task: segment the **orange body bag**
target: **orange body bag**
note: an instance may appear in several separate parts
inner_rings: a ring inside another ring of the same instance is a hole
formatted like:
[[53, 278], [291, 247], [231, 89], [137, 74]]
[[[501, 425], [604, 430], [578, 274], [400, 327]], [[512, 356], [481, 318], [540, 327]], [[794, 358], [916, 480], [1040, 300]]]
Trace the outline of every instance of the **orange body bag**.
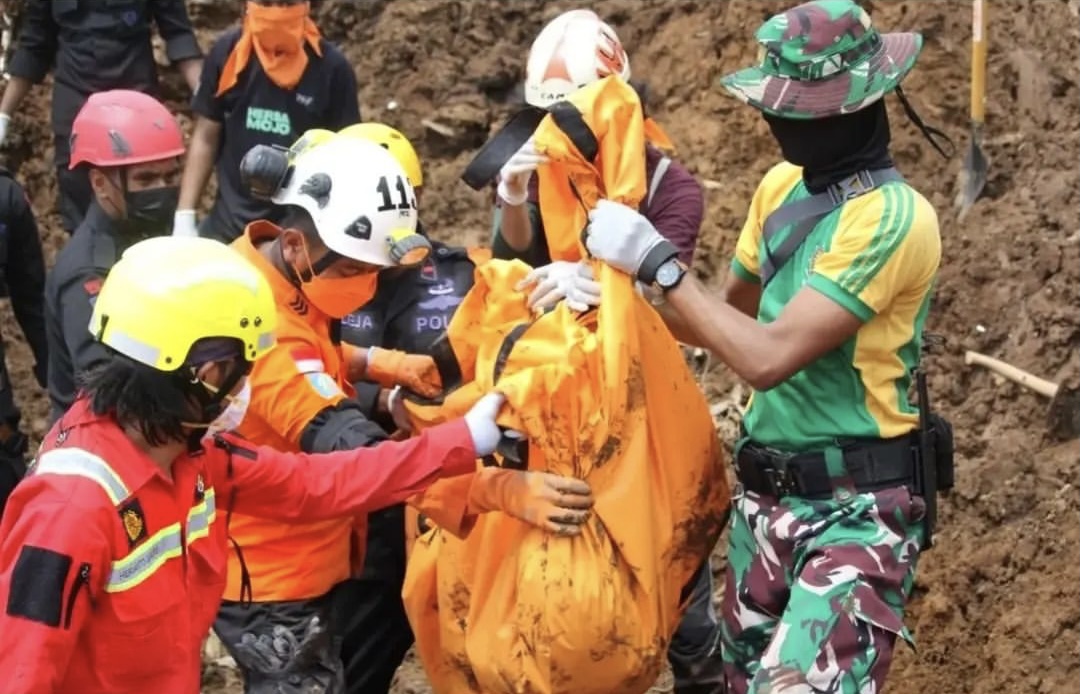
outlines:
[[[527, 468], [585, 479], [593, 489], [596, 506], [580, 537], [558, 537], [501, 513], [484, 513], [462, 528], [436, 527], [414, 540], [403, 594], [418, 653], [438, 694], [508, 694], [512, 693], [627, 694], [647, 691], [661, 672], [670, 638], [681, 615], [680, 592], [717, 542], [729, 500], [724, 458], [706, 401], [686, 365], [678, 345], [651, 306], [635, 292], [629, 276], [602, 265], [595, 267], [604, 298], [599, 309], [578, 315], [562, 304], [535, 319], [525, 304], [526, 295], [512, 289], [530, 268], [517, 261], [491, 261], [477, 269], [476, 283], [452, 319], [448, 334], [464, 381], [440, 406], [408, 404], [416, 429], [462, 414], [484, 393], [496, 388], [508, 397], [499, 422], [528, 436]], [[426, 504], [462, 505], [468, 478], [441, 481], [425, 494]]]

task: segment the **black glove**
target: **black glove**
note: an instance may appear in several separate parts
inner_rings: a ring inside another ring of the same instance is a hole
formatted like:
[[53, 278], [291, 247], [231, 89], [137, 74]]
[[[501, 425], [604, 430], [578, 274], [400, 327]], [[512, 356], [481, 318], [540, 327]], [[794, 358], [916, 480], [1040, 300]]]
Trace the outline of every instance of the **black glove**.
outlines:
[[242, 635], [240, 643], [235, 646], [237, 659], [244, 668], [271, 677], [303, 672], [319, 661], [320, 642], [328, 631], [317, 615], [308, 622], [303, 639], [299, 641], [288, 628], [276, 624], [269, 634], [265, 633], [257, 635], [248, 631]]

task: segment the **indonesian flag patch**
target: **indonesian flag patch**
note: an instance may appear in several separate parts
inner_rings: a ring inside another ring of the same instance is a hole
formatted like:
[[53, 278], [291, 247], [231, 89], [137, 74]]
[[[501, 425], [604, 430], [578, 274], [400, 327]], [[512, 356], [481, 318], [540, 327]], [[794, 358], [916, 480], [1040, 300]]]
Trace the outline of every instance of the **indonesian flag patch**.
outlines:
[[305, 378], [308, 383], [316, 393], [325, 398], [330, 399], [343, 395], [342, 391], [334, 378], [325, 372], [325, 365], [318, 350], [308, 345], [291, 349], [291, 355], [298, 370]]
[[304, 346], [292, 349], [291, 354], [299, 372], [305, 374], [321, 372], [325, 372], [325, 365], [318, 350], [309, 346]]

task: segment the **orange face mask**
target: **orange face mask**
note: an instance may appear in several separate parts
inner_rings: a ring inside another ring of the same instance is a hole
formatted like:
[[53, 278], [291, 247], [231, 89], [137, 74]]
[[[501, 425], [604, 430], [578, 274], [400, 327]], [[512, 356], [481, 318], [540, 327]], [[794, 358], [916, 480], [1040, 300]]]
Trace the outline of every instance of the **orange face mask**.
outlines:
[[298, 83], [308, 62], [308, 58], [303, 43], [310, 38], [309, 34], [313, 31], [317, 40], [318, 33], [309, 17], [310, 7], [308, 2], [285, 6], [266, 6], [250, 1], [246, 5], [245, 30], [251, 34], [256, 54], [266, 74], [276, 84], [284, 88], [292, 88]]
[[305, 242], [304, 249], [304, 263], [307, 267], [305, 272], [293, 264], [293, 269], [297, 277], [309, 279], [302, 280], [300, 288], [307, 300], [322, 312], [331, 318], [339, 320], [362, 307], [372, 299], [378, 287], [378, 273], [374, 271], [346, 277], [327, 278], [315, 273], [308, 249]]
[[327, 278], [313, 275], [310, 280], [302, 284], [301, 288], [306, 298], [321, 311], [331, 318], [339, 320], [359, 309], [370, 301], [376, 292], [378, 280], [375, 272], [355, 276], [336, 278]]

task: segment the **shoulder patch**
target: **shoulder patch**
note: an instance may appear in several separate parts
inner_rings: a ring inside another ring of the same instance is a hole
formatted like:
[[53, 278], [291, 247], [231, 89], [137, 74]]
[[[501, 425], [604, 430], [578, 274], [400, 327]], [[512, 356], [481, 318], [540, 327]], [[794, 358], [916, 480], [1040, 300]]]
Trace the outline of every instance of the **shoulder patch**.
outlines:
[[89, 296], [96, 297], [100, 291], [103, 281], [100, 277], [94, 277], [87, 280], [83, 283], [83, 287]]
[[321, 353], [315, 347], [304, 345], [292, 349], [290, 353], [299, 372], [305, 374], [320, 372], [325, 372], [325, 367]]
[[73, 561], [71, 556], [48, 549], [25, 544], [21, 549], [11, 574], [10, 590], [6, 607], [6, 614], [12, 617], [19, 617], [51, 627], [59, 627], [61, 622], [64, 591]]
[[145, 517], [139, 501], [136, 497], [132, 497], [119, 508], [119, 514], [129, 543], [129, 547], [132, 548], [147, 537], [147, 531]]
[[323, 372], [316, 372], [314, 373], [306, 373], [305, 377], [311, 387], [321, 396], [325, 398], [332, 398], [344, 394], [336, 382], [330, 375]]

